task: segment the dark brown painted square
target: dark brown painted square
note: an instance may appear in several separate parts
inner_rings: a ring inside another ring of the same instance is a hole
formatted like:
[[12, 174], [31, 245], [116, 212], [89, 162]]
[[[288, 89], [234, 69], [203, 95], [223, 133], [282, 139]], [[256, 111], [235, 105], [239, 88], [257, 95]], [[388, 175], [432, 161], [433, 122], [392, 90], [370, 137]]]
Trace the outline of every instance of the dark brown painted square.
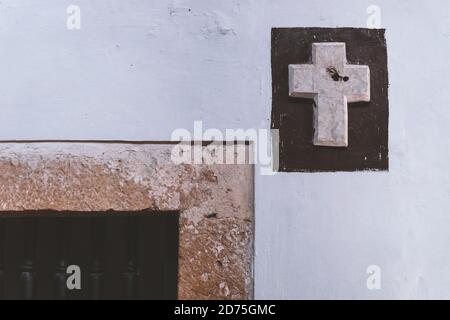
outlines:
[[[272, 33], [272, 129], [279, 129], [280, 139], [280, 146], [279, 171], [285, 172], [346, 171], [375, 170], [388, 170], [388, 84], [387, 53], [384, 29], [326, 28], [273, 28]], [[288, 97], [288, 65], [311, 63], [311, 45], [315, 42], [345, 42], [348, 63], [353, 64], [368, 65], [371, 73], [371, 102], [351, 103], [348, 108], [349, 125], [348, 129], [349, 139], [349, 146], [345, 148], [325, 147], [320, 147], [312, 145], [313, 133], [313, 100]]]

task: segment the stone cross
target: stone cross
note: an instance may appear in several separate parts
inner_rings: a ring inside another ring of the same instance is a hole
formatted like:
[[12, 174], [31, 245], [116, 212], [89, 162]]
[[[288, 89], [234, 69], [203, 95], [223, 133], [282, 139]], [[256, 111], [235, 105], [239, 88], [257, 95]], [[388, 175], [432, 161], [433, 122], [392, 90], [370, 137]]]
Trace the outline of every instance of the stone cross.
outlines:
[[289, 93], [290, 97], [313, 98], [315, 102], [314, 111], [314, 145], [336, 147], [348, 147], [348, 116], [347, 103], [366, 101], [370, 101], [370, 71], [368, 66], [347, 64], [345, 43], [312, 43], [312, 64], [289, 65]]

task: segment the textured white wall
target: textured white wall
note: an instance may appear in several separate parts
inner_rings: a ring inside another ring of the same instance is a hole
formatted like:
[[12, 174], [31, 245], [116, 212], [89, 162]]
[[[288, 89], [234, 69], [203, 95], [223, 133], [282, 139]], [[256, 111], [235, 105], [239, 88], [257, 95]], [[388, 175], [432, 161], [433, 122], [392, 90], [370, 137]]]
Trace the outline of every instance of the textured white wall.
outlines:
[[[0, 68], [0, 104], [2, 108], [0, 135], [2, 139], [37, 138], [92, 139], [148, 139], [169, 140], [174, 127], [192, 128], [194, 120], [203, 120], [207, 126], [217, 127], [252, 126], [267, 118], [269, 107], [260, 93], [265, 90], [260, 79], [266, 74], [267, 62], [262, 63], [267, 53], [269, 31], [263, 29], [257, 3], [242, 1], [90, 0], [55, 1], [51, 0], [5, 0], [0, 6]], [[66, 9], [72, 3], [81, 7], [81, 30], [68, 31], [66, 27]]]
[[[390, 173], [363, 173], [283, 174], [256, 177], [256, 298], [450, 298], [450, 171], [448, 167], [450, 153], [448, 133], [450, 89], [450, 3], [445, 0], [424, 1], [298, 0], [198, 0], [194, 1], [136, 0], [79, 0], [75, 1], [31, 0], [2, 0], [0, 9], [0, 139], [108, 139], [169, 140], [172, 130], [180, 127], [192, 129], [194, 120], [203, 120], [206, 127], [224, 128], [268, 128], [271, 108], [270, 51], [270, 27], [334, 26], [366, 27], [366, 8], [372, 3], [381, 7], [382, 27], [387, 28], [390, 88]], [[366, 287], [366, 268], [373, 263], [382, 268], [382, 290], [369, 292]], [[80, 5], [82, 12], [82, 29], [77, 31], [66, 30], [66, 7], [71, 4]]]

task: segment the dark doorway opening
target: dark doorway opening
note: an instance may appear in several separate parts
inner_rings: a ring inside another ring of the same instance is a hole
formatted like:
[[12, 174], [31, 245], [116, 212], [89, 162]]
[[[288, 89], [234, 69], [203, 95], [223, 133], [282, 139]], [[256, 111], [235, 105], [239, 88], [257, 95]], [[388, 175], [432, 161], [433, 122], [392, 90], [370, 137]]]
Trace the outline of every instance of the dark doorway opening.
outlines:
[[[0, 212], [0, 299], [6, 299], [177, 299], [178, 263], [179, 214], [175, 212], [155, 213], [149, 210], [137, 212], [42, 212]], [[77, 275], [70, 266], [79, 267], [81, 289], [73, 289]], [[68, 277], [72, 285], [69, 290], [67, 283]]]

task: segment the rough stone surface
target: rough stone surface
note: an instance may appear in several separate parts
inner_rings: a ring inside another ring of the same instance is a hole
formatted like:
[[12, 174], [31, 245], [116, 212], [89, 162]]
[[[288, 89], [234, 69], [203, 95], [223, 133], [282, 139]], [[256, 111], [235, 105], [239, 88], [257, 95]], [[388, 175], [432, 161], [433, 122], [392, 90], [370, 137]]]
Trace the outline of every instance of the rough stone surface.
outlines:
[[313, 144], [322, 146], [348, 147], [348, 120], [347, 103], [358, 102], [370, 102], [370, 71], [368, 66], [347, 64], [345, 43], [330, 42], [312, 43], [312, 56], [313, 64], [289, 65], [289, 93], [291, 97], [308, 98], [314, 98], [315, 103], [314, 116], [314, 137]]
[[42, 210], [49, 209], [60, 211], [131, 211], [147, 209], [158, 211], [180, 211], [179, 299], [247, 299], [253, 296], [253, 196], [253, 177], [254, 169], [252, 165], [174, 165], [171, 160], [172, 145], [168, 144], [48, 143], [1, 143], [0, 148], [0, 211]]

